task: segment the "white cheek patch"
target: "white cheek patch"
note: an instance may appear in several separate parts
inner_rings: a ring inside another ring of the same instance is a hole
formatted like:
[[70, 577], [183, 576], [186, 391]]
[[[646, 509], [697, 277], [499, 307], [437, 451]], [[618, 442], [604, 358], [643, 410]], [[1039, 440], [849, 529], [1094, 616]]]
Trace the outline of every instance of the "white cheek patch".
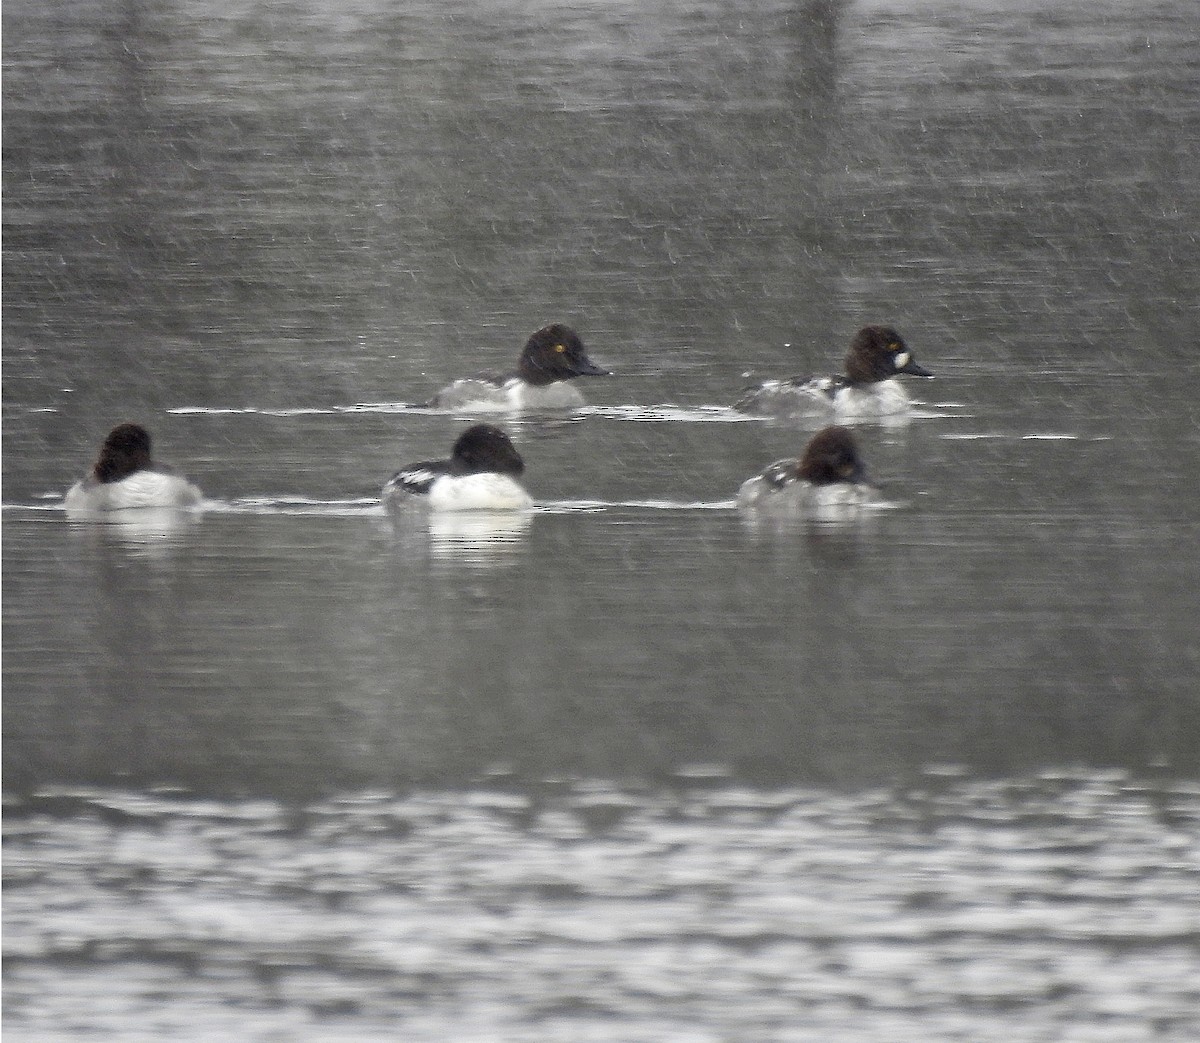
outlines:
[[897, 369], [900, 369], [909, 363], [911, 357], [909, 352], [903, 351], [895, 355], [894, 364]]

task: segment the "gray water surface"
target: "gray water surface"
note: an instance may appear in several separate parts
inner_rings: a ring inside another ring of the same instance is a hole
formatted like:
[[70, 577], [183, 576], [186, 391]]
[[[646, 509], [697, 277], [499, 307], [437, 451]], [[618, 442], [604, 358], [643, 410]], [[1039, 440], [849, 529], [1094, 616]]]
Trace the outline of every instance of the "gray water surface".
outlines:
[[837, 793], [804, 787], [746, 788], [719, 774], [695, 772], [651, 789], [562, 780], [512, 789], [501, 775], [470, 792], [360, 793], [293, 809], [265, 799], [232, 804], [151, 792], [49, 792], [8, 811], [6, 1030], [23, 1039], [532, 1040], [1183, 1040], [1195, 1037], [1199, 998], [1195, 885], [1200, 792], [1195, 784], [1138, 783], [1120, 775], [1047, 773], [1020, 781], [973, 783], [955, 772], [932, 771], [910, 786]]
[[[1195, 331], [1200, 320], [1200, 17], [1191, 3], [992, 4], [503, 2], [362, 4], [7, 4], [4, 46], [4, 543], [5, 1028], [13, 1039], [496, 1040], [1193, 1040], [1200, 1034], [1200, 630], [1200, 426]], [[729, 407], [751, 379], [835, 370], [856, 327], [893, 323], [935, 379], [908, 384], [919, 401], [909, 422], [859, 427], [864, 456], [888, 506], [849, 526], [753, 521], [732, 507], [741, 480], [802, 447], [813, 426], [742, 417]], [[614, 378], [585, 382], [586, 409], [502, 420], [526, 460], [533, 516], [409, 523], [378, 507], [378, 486], [402, 463], [442, 455], [469, 419], [416, 406], [453, 377], [510, 367], [529, 332], [550, 320], [570, 321]], [[135, 419], [211, 499], [200, 515], [70, 523], [58, 505], [113, 423]]]

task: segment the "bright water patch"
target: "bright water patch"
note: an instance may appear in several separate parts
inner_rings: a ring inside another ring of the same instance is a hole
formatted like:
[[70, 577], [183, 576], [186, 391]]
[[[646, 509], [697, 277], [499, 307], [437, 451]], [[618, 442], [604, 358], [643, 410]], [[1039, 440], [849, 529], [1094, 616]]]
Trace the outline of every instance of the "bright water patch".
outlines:
[[497, 1041], [811, 1039], [865, 1043], [921, 1038], [1007, 1043], [1050, 1039], [1193, 1040], [1200, 1031], [1200, 789], [1188, 782], [1139, 780], [1119, 773], [1050, 773], [1004, 781], [974, 781], [955, 769], [930, 770], [910, 783], [855, 792], [743, 786], [715, 766], [645, 785], [567, 778], [510, 786], [501, 766], [487, 783], [467, 790], [365, 791], [296, 806], [271, 800], [218, 801], [178, 792], [46, 789], [6, 803], [5, 831], [6, 1029], [24, 1041], [59, 1040], [66, 1029], [132, 1042], [213, 1036], [322, 1040], [484, 1038]]
[[[221, 416], [226, 415], [255, 415], [285, 417], [371, 413], [434, 416], [464, 416], [479, 413], [500, 413], [518, 420], [529, 414], [515, 410], [480, 408], [447, 409], [402, 402], [379, 402], [319, 407], [263, 407], [177, 406], [165, 411], [177, 415]], [[647, 405], [587, 406], [553, 413], [532, 415], [593, 416], [646, 423], [673, 420], [702, 423], [762, 423], [765, 417], [743, 414], [727, 406], [715, 405], [685, 406], [669, 403]]]
[[421, 405], [399, 402], [383, 402], [328, 406], [266, 407], [182, 406], [166, 409], [167, 413], [178, 415], [218, 416], [231, 415], [260, 415], [274, 417], [290, 417], [332, 415], [355, 413], [409, 413], [425, 415], [444, 415], [447, 411]]
[[641, 422], [651, 422], [667, 420], [677, 420], [696, 423], [731, 423], [760, 422], [764, 419], [741, 413], [728, 406], [713, 405], [684, 406], [668, 403], [651, 405], [587, 406], [582, 409], [582, 413], [613, 419]]
[[538, 505], [537, 510], [547, 513], [573, 513], [577, 512], [592, 513], [615, 509], [634, 509], [652, 511], [723, 511], [736, 509], [736, 501], [730, 499], [717, 501], [628, 500], [624, 501], [578, 500], [549, 501]]
[[363, 497], [346, 500], [320, 500], [301, 497], [250, 497], [226, 501], [205, 501], [204, 509], [215, 514], [240, 514], [306, 516], [372, 516], [381, 514], [383, 509], [378, 498]]

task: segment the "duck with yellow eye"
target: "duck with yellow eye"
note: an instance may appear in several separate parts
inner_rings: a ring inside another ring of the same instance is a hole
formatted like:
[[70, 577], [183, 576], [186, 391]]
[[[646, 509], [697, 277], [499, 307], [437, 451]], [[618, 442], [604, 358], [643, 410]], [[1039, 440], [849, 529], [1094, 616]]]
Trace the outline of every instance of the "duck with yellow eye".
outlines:
[[856, 332], [846, 355], [843, 373], [828, 377], [803, 377], [767, 381], [746, 391], [733, 407], [741, 412], [782, 417], [795, 417], [832, 415], [839, 421], [903, 419], [910, 414], [912, 404], [907, 392], [896, 377], [902, 374], [930, 378], [932, 373], [918, 365], [900, 334], [892, 326], [868, 325]]
[[579, 408], [586, 403], [582, 393], [570, 382], [580, 376], [609, 376], [613, 374], [591, 362], [577, 332], [568, 325], [556, 323], [541, 328], [530, 336], [520, 356], [516, 373], [488, 375], [459, 379], [437, 393], [427, 404], [433, 407], [455, 410], [535, 411]]

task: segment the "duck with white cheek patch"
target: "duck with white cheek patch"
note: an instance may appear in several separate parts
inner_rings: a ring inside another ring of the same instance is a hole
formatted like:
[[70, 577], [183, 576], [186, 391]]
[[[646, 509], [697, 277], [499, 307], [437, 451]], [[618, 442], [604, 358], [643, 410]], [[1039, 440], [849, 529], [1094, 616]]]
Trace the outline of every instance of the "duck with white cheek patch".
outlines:
[[900, 334], [890, 326], [868, 325], [856, 332], [846, 356], [843, 373], [831, 376], [770, 380], [748, 390], [733, 406], [741, 412], [785, 417], [831, 415], [838, 421], [872, 420], [908, 415], [912, 401], [896, 376], [903, 375], [931, 377], [931, 373], [918, 364]]

